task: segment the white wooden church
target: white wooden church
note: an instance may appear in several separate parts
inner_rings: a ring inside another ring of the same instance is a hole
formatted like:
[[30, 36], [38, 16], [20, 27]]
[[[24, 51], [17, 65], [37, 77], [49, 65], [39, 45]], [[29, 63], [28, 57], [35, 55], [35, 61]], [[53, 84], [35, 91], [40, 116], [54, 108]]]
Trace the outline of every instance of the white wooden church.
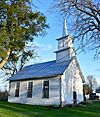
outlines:
[[66, 22], [65, 20], [64, 27], [64, 35], [60, 38], [57, 39], [58, 43], [58, 49], [59, 50], [55, 51], [56, 55], [56, 60], [46, 62], [35, 64], [28, 66], [25, 67], [16, 74], [11, 78], [10, 79], [10, 84], [8, 101], [14, 103], [30, 104], [35, 105], [59, 105], [64, 106], [67, 104], [79, 103], [79, 102], [83, 101], [83, 86], [84, 78], [77, 60], [74, 50], [73, 43], [72, 45], [73, 40], [71, 36], [67, 34], [66, 27]]

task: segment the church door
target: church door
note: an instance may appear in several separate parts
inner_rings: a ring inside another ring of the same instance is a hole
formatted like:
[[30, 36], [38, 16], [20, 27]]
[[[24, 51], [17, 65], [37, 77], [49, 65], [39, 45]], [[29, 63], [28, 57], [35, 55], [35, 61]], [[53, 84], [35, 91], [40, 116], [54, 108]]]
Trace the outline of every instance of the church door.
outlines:
[[77, 102], [77, 95], [76, 91], [73, 91], [73, 103], [76, 104]]

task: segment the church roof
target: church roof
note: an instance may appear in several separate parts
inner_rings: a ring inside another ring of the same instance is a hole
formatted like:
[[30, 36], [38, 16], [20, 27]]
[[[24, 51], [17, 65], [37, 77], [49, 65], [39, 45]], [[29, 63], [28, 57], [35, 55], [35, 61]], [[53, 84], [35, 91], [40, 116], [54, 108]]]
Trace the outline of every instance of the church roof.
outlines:
[[56, 62], [56, 60], [52, 61], [46, 62], [35, 64], [28, 66], [25, 67], [14, 75], [14, 76], [10, 78], [10, 81], [22, 80], [31, 79], [45, 78], [52, 77], [60, 75], [64, 75], [63, 74], [65, 70], [69, 65], [72, 60], [60, 62]]

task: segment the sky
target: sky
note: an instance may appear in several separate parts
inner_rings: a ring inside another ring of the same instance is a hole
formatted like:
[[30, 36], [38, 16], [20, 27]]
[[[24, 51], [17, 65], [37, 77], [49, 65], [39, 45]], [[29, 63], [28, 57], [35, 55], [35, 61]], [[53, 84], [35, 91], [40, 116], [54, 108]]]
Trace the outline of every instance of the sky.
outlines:
[[[37, 10], [40, 10], [47, 18], [47, 22], [49, 25], [50, 29], [45, 30], [47, 31], [47, 35], [43, 36], [45, 37], [40, 37], [39, 35], [39, 37], [35, 39], [35, 42], [38, 47], [37, 52], [40, 57], [39, 60], [41, 62], [53, 60], [55, 59], [55, 55], [54, 51], [57, 50], [57, 43], [56, 39], [60, 37], [62, 37], [63, 29], [63, 21], [59, 16], [57, 13], [53, 12], [50, 8], [50, 6], [53, 0], [33, 0], [36, 2], [34, 2], [37, 8]], [[93, 75], [97, 80], [100, 85], [100, 60], [94, 60], [94, 55], [92, 51], [88, 51], [87, 53], [83, 53], [83, 52], [79, 54], [77, 54], [78, 61], [79, 63], [84, 76], [85, 76], [85, 78], [89, 75]]]

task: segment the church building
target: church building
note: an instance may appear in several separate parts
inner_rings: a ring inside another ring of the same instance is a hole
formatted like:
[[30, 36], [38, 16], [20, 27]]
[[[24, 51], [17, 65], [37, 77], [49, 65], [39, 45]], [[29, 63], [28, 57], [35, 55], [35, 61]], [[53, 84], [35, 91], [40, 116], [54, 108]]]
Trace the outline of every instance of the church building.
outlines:
[[56, 56], [56, 60], [46, 62], [30, 65], [25, 67], [14, 75], [14, 76], [10, 78], [10, 84], [8, 101], [14, 103], [18, 103], [36, 105], [57, 105], [64, 106], [68, 104], [78, 103], [82, 101], [83, 101], [83, 87], [84, 77], [82, 73], [74, 50], [73, 43], [73, 38], [69, 35], [67, 34], [66, 25], [66, 20], [65, 18], [64, 29], [64, 33], [62, 37], [57, 39], [58, 43], [58, 49], [59, 50], [55, 51]]

